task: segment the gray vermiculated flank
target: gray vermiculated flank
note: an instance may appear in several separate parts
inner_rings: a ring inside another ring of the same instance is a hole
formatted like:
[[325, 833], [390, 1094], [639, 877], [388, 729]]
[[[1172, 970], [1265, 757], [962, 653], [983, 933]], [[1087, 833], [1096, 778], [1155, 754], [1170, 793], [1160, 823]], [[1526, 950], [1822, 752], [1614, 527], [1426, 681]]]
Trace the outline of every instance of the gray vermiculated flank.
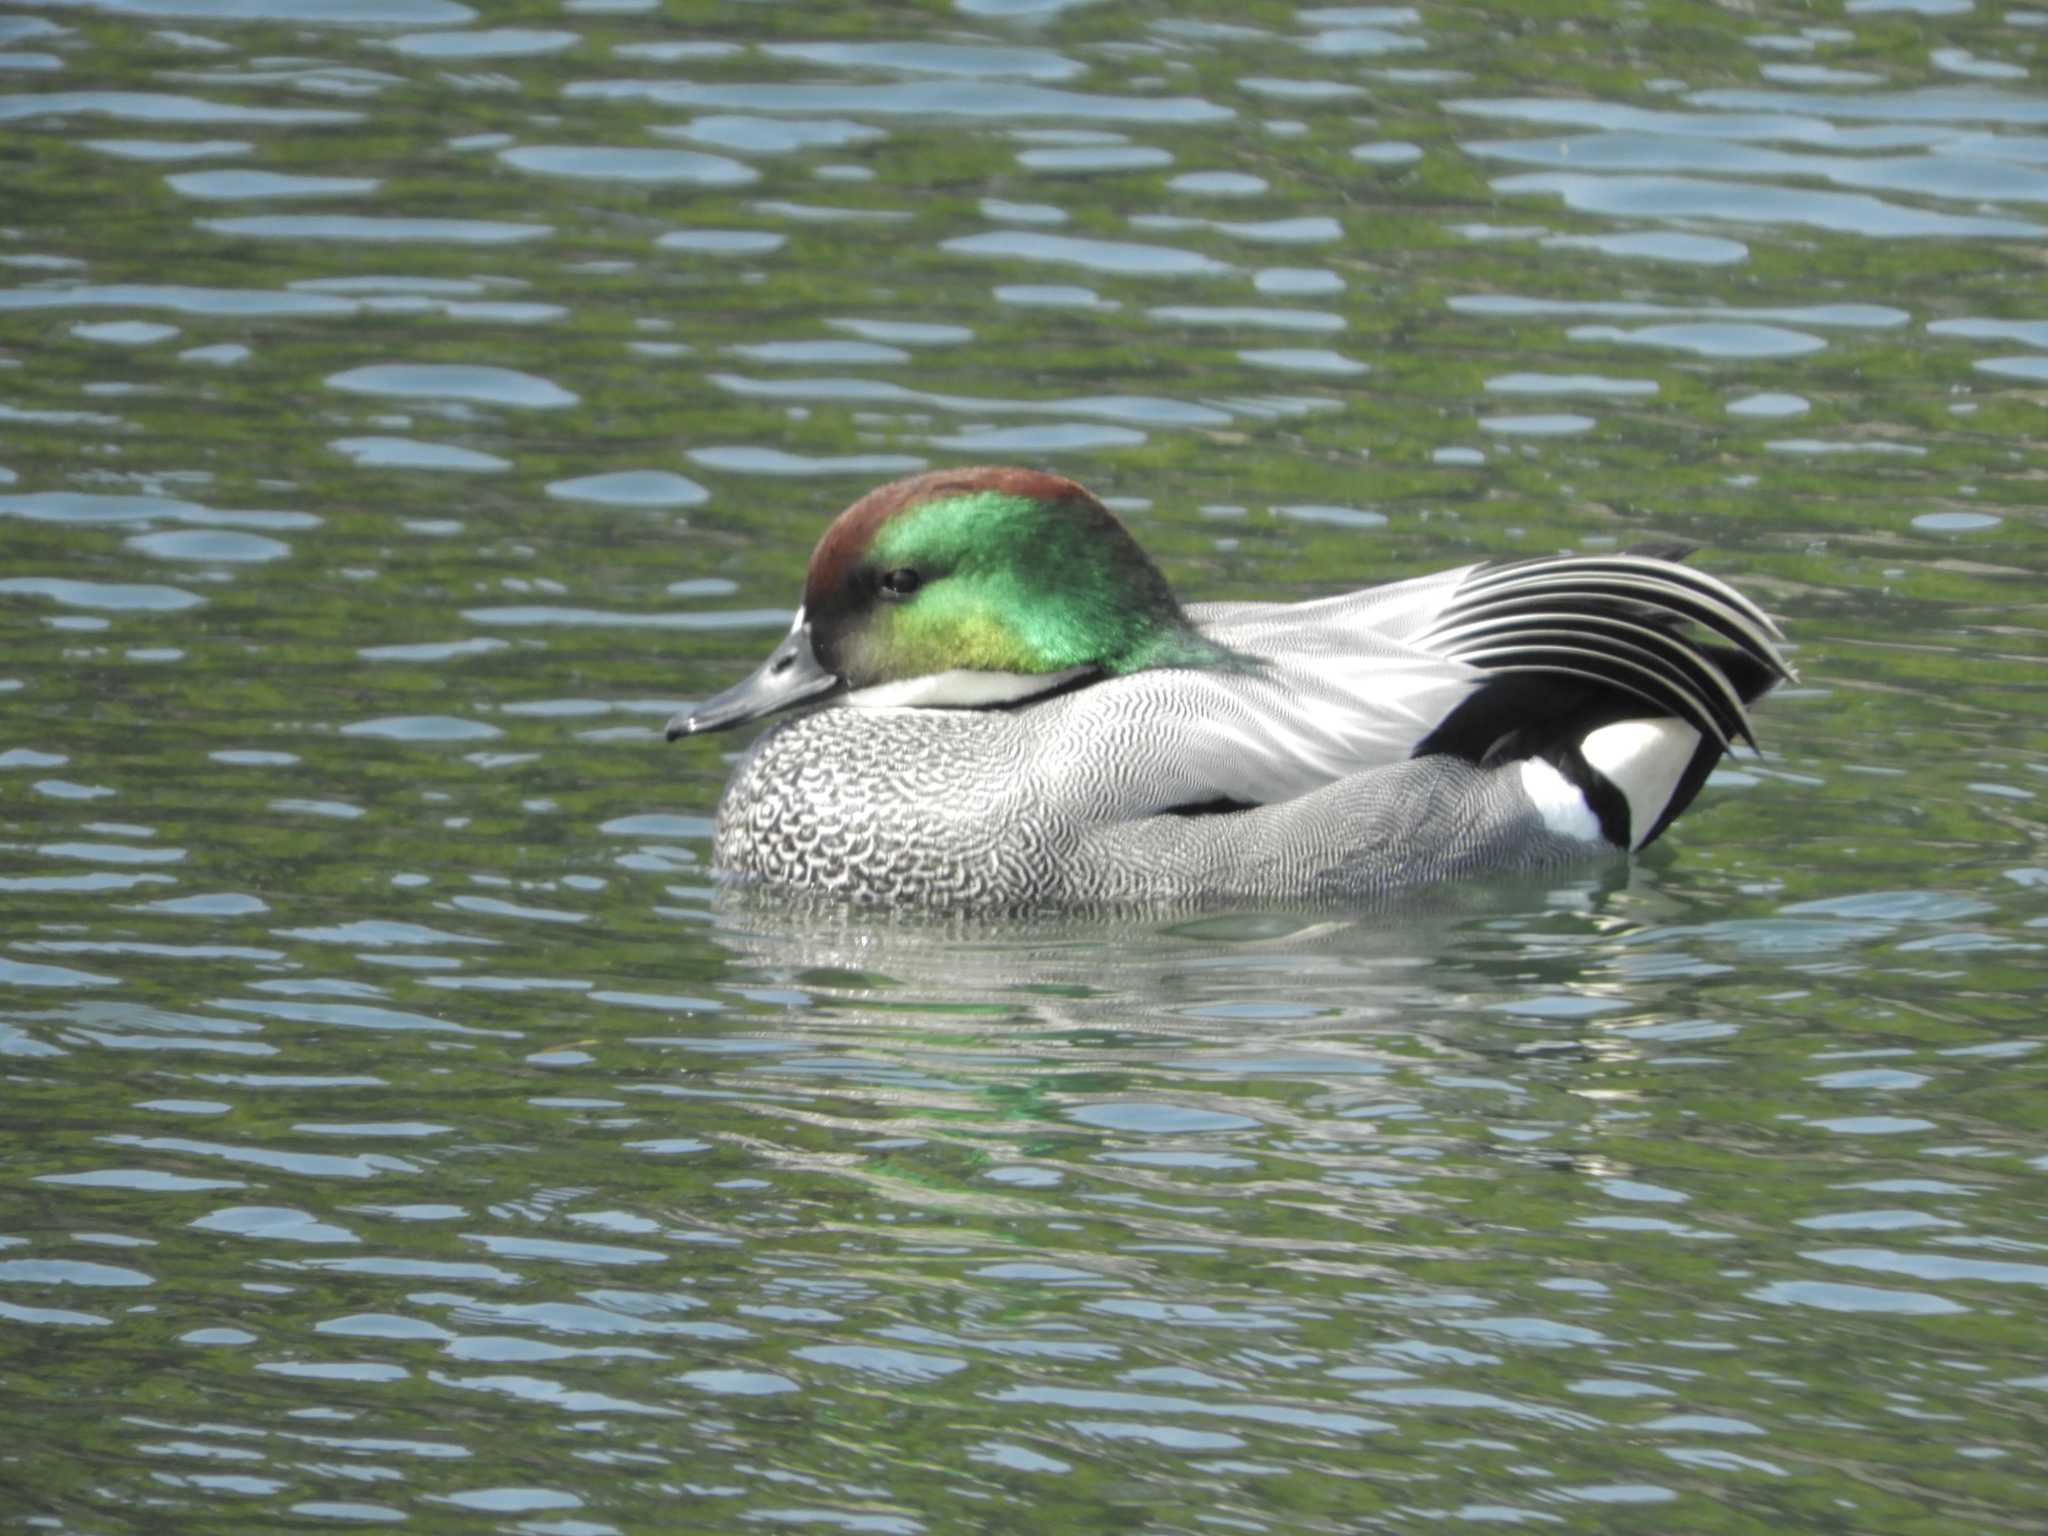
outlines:
[[[1073, 795], [1052, 804], [1043, 787], [1045, 758], [1064, 756], [1014, 714], [828, 709], [770, 730], [741, 765], [721, 807], [714, 855], [731, 874], [889, 904], [981, 907], [1137, 903], [1227, 896], [1284, 899], [1365, 896], [1463, 874], [1538, 868], [1584, 858], [1594, 846], [1550, 833], [1520, 789], [1514, 769], [1480, 770], [1448, 757], [1416, 759], [1348, 778], [1270, 807], [1217, 816], [1157, 816], [1158, 798], [1145, 793], [1145, 742], [1158, 736], [1137, 720], [1130, 724], [1127, 761], [1112, 764], [1101, 751], [1077, 752], [1060, 768]], [[893, 807], [885, 821], [872, 813], [878, 794]]]

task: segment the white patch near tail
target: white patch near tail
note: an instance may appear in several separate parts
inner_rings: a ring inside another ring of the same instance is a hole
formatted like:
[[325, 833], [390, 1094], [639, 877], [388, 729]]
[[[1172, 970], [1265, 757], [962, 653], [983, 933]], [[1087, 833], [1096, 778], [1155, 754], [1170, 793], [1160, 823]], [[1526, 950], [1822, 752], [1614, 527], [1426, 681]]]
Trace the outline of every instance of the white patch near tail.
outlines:
[[1632, 847], [1638, 848], [1661, 817], [1702, 739], [1699, 731], [1673, 717], [1624, 720], [1591, 732], [1579, 746], [1585, 761], [1620, 791], [1629, 807]]
[[1600, 823], [1579, 788], [1571, 783], [1555, 766], [1540, 758], [1528, 758], [1518, 764], [1523, 790], [1535, 806], [1547, 828], [1558, 835], [1586, 841], [1602, 841]]

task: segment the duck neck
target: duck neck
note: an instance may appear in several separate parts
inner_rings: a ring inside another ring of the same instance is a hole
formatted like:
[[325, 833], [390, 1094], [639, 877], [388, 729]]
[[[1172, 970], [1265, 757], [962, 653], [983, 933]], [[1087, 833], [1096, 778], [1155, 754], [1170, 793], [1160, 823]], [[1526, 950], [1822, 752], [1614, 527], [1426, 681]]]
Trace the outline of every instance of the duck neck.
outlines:
[[1200, 634], [1177, 609], [1134, 642], [1119, 659], [1106, 665], [1104, 670], [1115, 676], [1146, 670], [1174, 668], [1238, 672], [1256, 669], [1256, 663], [1250, 658], [1221, 645]]

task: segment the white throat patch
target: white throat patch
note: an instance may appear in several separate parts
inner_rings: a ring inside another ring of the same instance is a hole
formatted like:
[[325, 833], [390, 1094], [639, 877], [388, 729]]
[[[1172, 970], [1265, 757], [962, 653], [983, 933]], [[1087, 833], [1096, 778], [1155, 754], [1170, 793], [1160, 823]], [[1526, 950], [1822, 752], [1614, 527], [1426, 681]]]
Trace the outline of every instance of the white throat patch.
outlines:
[[1092, 670], [1085, 666], [1050, 674], [1023, 674], [1010, 672], [955, 669], [853, 691], [843, 697], [843, 705], [860, 708], [913, 707], [983, 707], [1016, 702], [1062, 687]]

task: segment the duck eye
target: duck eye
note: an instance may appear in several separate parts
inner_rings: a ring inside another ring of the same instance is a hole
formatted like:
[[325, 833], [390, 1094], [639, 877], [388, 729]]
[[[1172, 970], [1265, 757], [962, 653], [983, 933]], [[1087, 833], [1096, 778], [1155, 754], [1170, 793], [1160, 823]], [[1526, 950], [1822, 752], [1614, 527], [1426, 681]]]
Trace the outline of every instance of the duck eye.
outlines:
[[883, 594], [891, 598], [902, 599], [911, 595], [922, 585], [922, 576], [913, 568], [901, 568], [885, 573], [880, 579], [879, 585]]

